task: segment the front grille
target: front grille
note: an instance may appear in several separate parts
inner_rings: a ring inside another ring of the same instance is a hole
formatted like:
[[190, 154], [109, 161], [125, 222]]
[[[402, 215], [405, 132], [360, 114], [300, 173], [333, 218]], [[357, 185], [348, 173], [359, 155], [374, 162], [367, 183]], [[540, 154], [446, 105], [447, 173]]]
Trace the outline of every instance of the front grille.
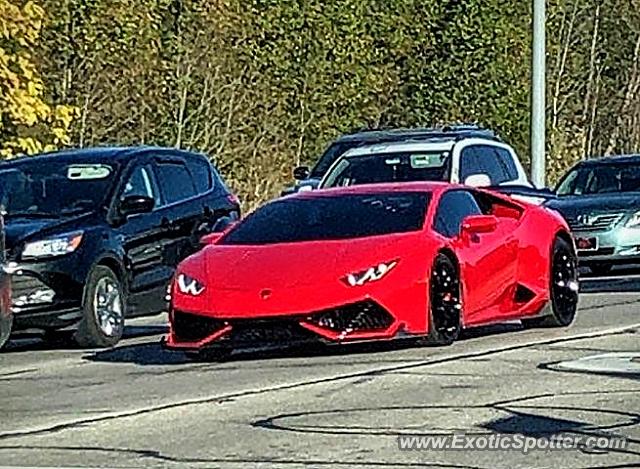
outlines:
[[221, 341], [228, 341], [237, 344], [272, 344], [285, 343], [289, 344], [299, 341], [303, 341], [318, 338], [293, 320], [249, 320], [247, 321], [236, 321], [232, 322], [232, 329], [230, 334], [222, 338]]
[[607, 213], [609, 214], [592, 215], [584, 219], [579, 220], [580, 217], [571, 218], [567, 218], [567, 221], [570, 227], [573, 232], [600, 232], [608, 230], [619, 222], [623, 218], [624, 214], [622, 213]]
[[29, 275], [11, 275], [12, 287], [12, 301], [13, 305], [18, 307], [52, 303], [55, 293], [51, 288], [36, 277]]
[[589, 257], [593, 256], [612, 255], [614, 254], [615, 248], [611, 247], [606, 247], [608, 248], [601, 248], [597, 250], [591, 251], [579, 251], [579, 257]]
[[179, 341], [192, 342], [197, 342], [204, 339], [225, 326], [224, 321], [204, 316], [196, 315], [179, 311], [173, 311], [172, 316], [172, 331], [174, 335]]
[[373, 301], [364, 301], [319, 312], [309, 316], [306, 320], [311, 323], [322, 328], [340, 332], [385, 330], [393, 324], [394, 319], [387, 311], [378, 304]]

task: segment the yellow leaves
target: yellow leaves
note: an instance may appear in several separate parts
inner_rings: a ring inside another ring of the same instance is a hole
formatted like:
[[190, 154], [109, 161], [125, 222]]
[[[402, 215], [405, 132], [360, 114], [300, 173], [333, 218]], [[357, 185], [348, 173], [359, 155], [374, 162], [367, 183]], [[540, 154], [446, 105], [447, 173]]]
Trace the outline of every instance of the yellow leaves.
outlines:
[[10, 157], [21, 153], [32, 154], [70, 144], [70, 127], [77, 112], [72, 106], [50, 106], [45, 99], [45, 86], [40, 77], [29, 51], [36, 47], [45, 12], [35, 1], [27, 1], [21, 8], [16, 0], [0, 0], [0, 122], [4, 123], [0, 130], [0, 157]]

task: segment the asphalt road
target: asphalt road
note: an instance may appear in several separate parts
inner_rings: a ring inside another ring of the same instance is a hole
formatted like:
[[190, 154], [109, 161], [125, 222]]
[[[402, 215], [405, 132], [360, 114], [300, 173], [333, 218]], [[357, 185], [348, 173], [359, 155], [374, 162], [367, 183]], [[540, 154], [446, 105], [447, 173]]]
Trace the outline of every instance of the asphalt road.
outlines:
[[[48, 345], [36, 340], [16, 341], [0, 358], [0, 466], [131, 467], [262, 467], [373, 468], [378, 467], [497, 468], [538, 467], [569, 468], [640, 468], [640, 373], [633, 357], [640, 355], [640, 294], [583, 294], [578, 321], [566, 330], [523, 330], [516, 324], [471, 331], [452, 347], [436, 348], [398, 344], [378, 346], [243, 353], [224, 363], [190, 363], [180, 354], [163, 351], [158, 344], [164, 316], [138, 321], [127, 330], [128, 337], [115, 349], [95, 352]], [[623, 437], [626, 447], [603, 450], [584, 447], [554, 451], [424, 450], [400, 451], [397, 435], [450, 434], [488, 436], [524, 435], [530, 438], [547, 438], [553, 435]], [[596, 280], [586, 281], [587, 290], [598, 290]]]

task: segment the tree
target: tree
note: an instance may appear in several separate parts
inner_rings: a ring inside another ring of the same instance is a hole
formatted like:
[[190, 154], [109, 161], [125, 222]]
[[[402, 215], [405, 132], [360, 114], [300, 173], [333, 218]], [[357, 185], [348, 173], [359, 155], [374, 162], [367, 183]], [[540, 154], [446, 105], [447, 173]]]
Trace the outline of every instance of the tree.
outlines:
[[43, 9], [34, 2], [30, 1], [20, 5], [8, 0], [0, 0], [0, 155], [7, 157], [22, 153], [31, 154], [70, 144], [69, 130], [74, 114], [74, 108], [64, 105], [51, 105], [46, 101], [45, 86], [37, 71], [31, 52], [37, 45], [45, 13]]

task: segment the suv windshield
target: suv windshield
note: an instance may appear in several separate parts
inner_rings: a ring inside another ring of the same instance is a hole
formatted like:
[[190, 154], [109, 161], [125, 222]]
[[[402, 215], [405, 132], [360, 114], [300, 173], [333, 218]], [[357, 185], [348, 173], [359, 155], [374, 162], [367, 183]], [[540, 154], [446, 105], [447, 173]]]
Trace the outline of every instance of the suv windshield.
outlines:
[[334, 143], [326, 150], [312, 170], [310, 176], [312, 178], [322, 178], [326, 172], [337, 159], [349, 150], [363, 145], [363, 142], [355, 141], [350, 142]]
[[360, 156], [344, 157], [332, 168], [321, 183], [321, 187], [334, 187], [377, 183], [423, 181], [440, 181], [447, 180], [449, 176], [449, 152], [443, 151], [432, 151], [430, 152], [392, 153]]
[[636, 192], [640, 191], [640, 165], [618, 164], [599, 164], [597, 165], [584, 165], [576, 168], [567, 174], [557, 187], [556, 192], [558, 196], [614, 193], [619, 192]]
[[57, 162], [49, 160], [45, 163], [40, 161], [19, 164], [0, 170], [0, 202], [8, 216], [48, 216], [57, 217], [62, 215], [85, 212], [95, 208], [101, 204], [113, 179], [114, 168], [106, 164]]
[[394, 192], [394, 193], [327, 196], [307, 198], [296, 198], [277, 200], [261, 207], [229, 232], [218, 244], [229, 245], [254, 245], [298, 242], [320, 240], [337, 240], [416, 231], [422, 228], [428, 203], [430, 199], [430, 193], [422, 192]]

